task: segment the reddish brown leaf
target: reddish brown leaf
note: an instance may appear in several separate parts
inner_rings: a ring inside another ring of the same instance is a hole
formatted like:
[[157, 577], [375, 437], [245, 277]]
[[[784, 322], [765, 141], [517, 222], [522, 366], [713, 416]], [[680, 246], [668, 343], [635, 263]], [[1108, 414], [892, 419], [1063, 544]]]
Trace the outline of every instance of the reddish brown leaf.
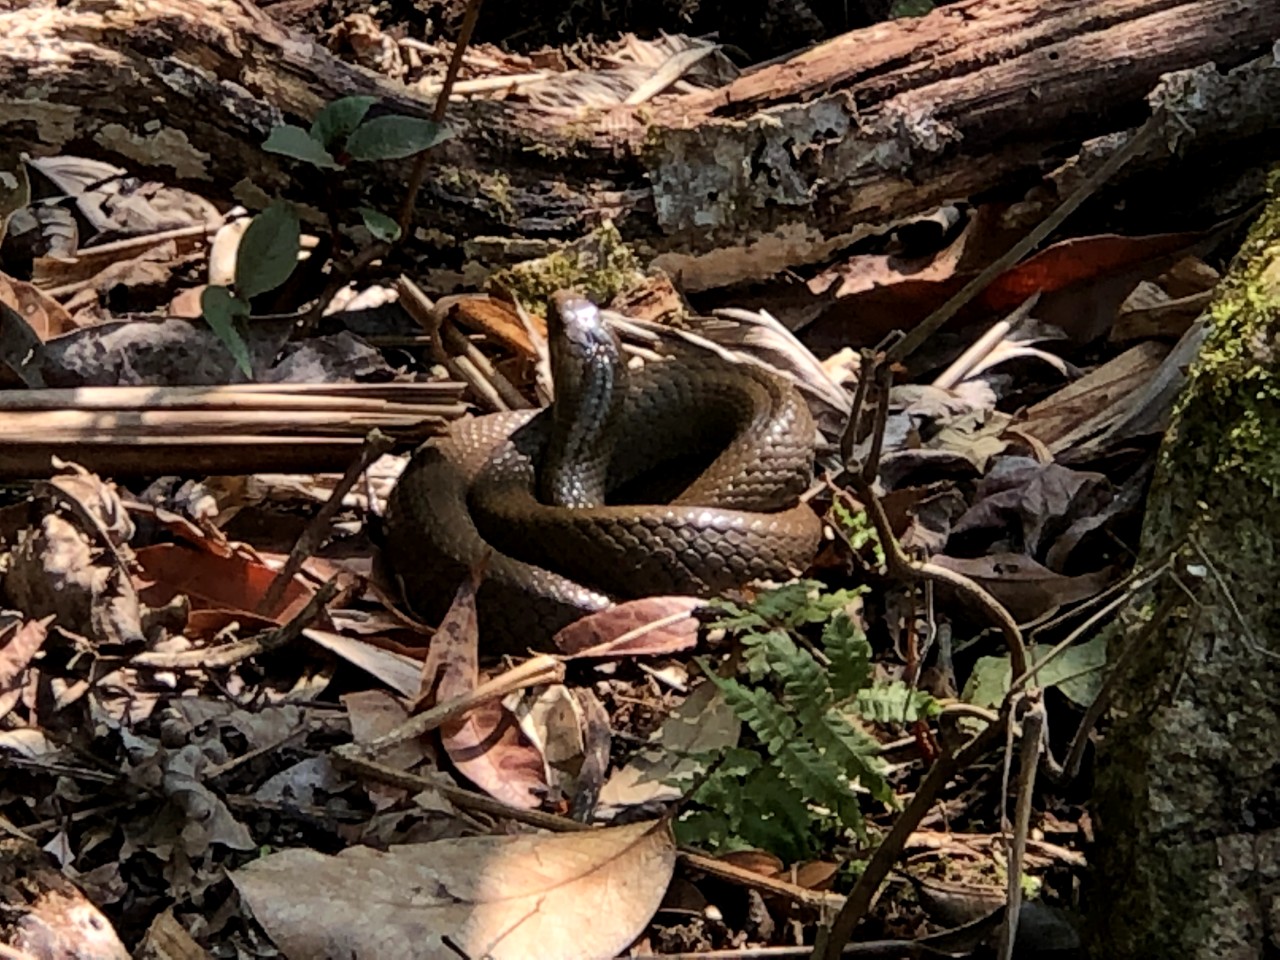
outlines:
[[684, 596], [657, 596], [631, 601], [587, 615], [560, 630], [554, 640], [558, 649], [569, 656], [611, 657], [668, 654], [696, 647], [699, 622], [693, 613], [704, 605], [704, 601]]
[[933, 557], [932, 562], [964, 575], [988, 591], [1020, 622], [1028, 622], [1063, 605], [1081, 601], [1105, 589], [1112, 579], [1109, 569], [1073, 577], [1057, 574], [1024, 555], [1005, 553], [969, 559], [956, 558], [943, 555]]
[[161, 544], [139, 550], [136, 558], [143, 569], [145, 582], [138, 584], [139, 592], [150, 606], [161, 606], [180, 593], [189, 596], [194, 609], [235, 612], [236, 616], [265, 617], [273, 623], [283, 624], [296, 615], [309, 600], [313, 592], [305, 582], [296, 576], [288, 585], [281, 600], [273, 610], [258, 611], [258, 606], [276, 575], [275, 570], [242, 555], [220, 556], [175, 544]]
[[[500, 703], [491, 701], [468, 712], [464, 717], [441, 726], [442, 745], [459, 771], [477, 786], [509, 805], [529, 809], [539, 805], [547, 787], [544, 758], [525, 738], [511, 714]], [[436, 633], [423, 668], [421, 698], [434, 686], [436, 703], [469, 694], [478, 684], [478, 629], [475, 599], [481, 573], [475, 571], [459, 588], [454, 601]]]

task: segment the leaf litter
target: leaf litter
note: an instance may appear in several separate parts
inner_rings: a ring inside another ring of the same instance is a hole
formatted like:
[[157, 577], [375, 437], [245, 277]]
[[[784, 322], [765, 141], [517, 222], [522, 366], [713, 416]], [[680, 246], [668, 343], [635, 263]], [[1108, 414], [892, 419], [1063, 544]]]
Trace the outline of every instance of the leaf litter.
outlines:
[[[937, 755], [948, 707], [998, 708], [1014, 679], [1010, 661], [965, 591], [895, 583], [852, 497], [826, 512], [832, 536], [812, 571], [829, 590], [857, 589], [834, 609], [803, 596], [792, 608], [763, 588], [735, 597], [744, 634], [706, 627], [714, 612], [690, 598], [651, 597], [590, 614], [554, 637], [565, 680], [527, 679], [486, 655], [468, 583], [441, 624], [416, 623], [377, 570], [373, 517], [410, 445], [488, 400], [482, 382], [497, 375], [525, 406], [541, 398], [535, 372], [546, 324], [502, 287], [430, 305], [435, 329], [476, 338], [497, 374], [448, 374], [394, 345], [422, 334], [404, 298], [388, 290], [328, 315], [336, 332], [293, 340], [295, 316], [316, 293], [290, 290], [285, 280], [317, 245], [290, 209], [238, 226], [226, 198], [206, 199], [82, 157], [28, 160], [34, 199], [16, 206], [0, 254], [0, 309], [16, 332], [0, 357], [7, 395], [46, 416], [12, 420], [7, 439], [32, 451], [6, 468], [33, 483], [4, 512], [6, 571], [0, 624], [1, 817], [16, 840], [0, 861], [34, 872], [31, 850], [44, 849], [120, 930], [193, 937], [200, 945], [298, 957], [610, 957], [626, 951], [779, 944], [818, 921], [815, 892], [851, 886], [842, 864], [866, 861], [901, 806], [853, 776], [839, 785], [875, 830], [852, 830], [814, 797], [772, 808], [714, 778], [719, 771], [784, 792], [760, 759], [762, 702], [732, 707], [733, 688], [703, 679], [701, 670], [800, 668], [805, 650], [832, 676], [867, 673], [837, 745], [873, 759], [892, 795], [911, 795]], [[1032, 664], [1104, 601], [1126, 572], [1153, 458], [1222, 262], [1203, 260], [1206, 234], [1100, 235], [1061, 238], [1006, 272], [902, 369], [887, 394], [878, 486], [895, 535], [912, 553], [981, 587], [1036, 636]], [[823, 434], [818, 463], [839, 487], [841, 434], [868, 346], [944, 302], [1023, 232], [997, 203], [947, 216], [789, 281], [703, 295], [707, 317], [688, 316], [672, 282], [636, 271], [612, 300], [629, 350], [637, 358], [673, 342], [784, 372], [807, 395]], [[989, 916], [1001, 903], [1000, 800], [979, 772], [960, 770], [951, 791], [905, 841], [901, 868], [915, 899], [891, 891], [864, 922], [864, 935], [910, 942]], [[657, 53], [640, 43], [587, 87], [548, 68], [473, 47], [470, 72], [513, 77], [502, 93], [556, 104], [624, 100], [635, 71], [677, 57], [725, 70], [721, 50], [674, 36]], [[1050, 910], [1067, 901], [1080, 863], [1079, 811], [1069, 798], [1044, 795], [1027, 864]], [[400, 443], [323, 531], [325, 545], [264, 604], [289, 553], [372, 427]], [[1049, 661], [1037, 677], [1065, 717], [1076, 718], [1098, 696], [1105, 639], [1086, 634]], [[441, 58], [388, 40], [371, 21], [345, 25], [375, 39], [382, 68], [405, 76]], [[136, 385], [177, 408], [171, 421], [117, 392], [88, 425], [69, 416], [91, 393]], [[736, 817], [770, 822], [777, 850], [713, 842]], [[676, 834], [697, 805], [718, 827], [677, 871]], [[404, 140], [382, 121], [355, 140], [370, 156], [401, 156]], [[965, 353], [1034, 290], [1043, 298], [976, 358]], [[828, 843], [810, 857], [785, 843], [789, 817]], [[216, 288], [227, 305], [217, 334], [200, 323], [198, 303]], [[281, 134], [284, 153], [310, 151], [317, 131]], [[275, 297], [283, 320], [249, 316], [249, 300]], [[253, 391], [166, 394], [166, 390], [254, 382]], [[407, 133], [420, 145], [442, 134], [419, 123]], [[511, 275], [537, 276], [547, 263], [530, 259]], [[587, 260], [608, 244], [595, 235], [579, 249]], [[448, 714], [420, 730], [413, 723], [436, 709]], [[38, 202], [58, 193], [76, 213]], [[364, 116], [329, 134], [353, 137]], [[152, 443], [148, 458], [118, 451]]]

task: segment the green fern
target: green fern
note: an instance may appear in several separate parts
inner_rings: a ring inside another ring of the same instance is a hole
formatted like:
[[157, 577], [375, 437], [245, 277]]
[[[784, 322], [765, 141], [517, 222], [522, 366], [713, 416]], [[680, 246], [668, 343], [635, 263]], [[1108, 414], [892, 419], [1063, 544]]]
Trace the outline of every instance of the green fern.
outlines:
[[[792, 860], [820, 849], [820, 837], [833, 827], [866, 836], [859, 793], [889, 805], [894, 800], [876, 739], [865, 726], [868, 722], [900, 724], [930, 715], [938, 709], [932, 698], [901, 683], [873, 684], [870, 644], [849, 611], [859, 598], [859, 591], [824, 592], [820, 583], [801, 580], [764, 593], [750, 606], [718, 601], [722, 616], [713, 624], [733, 634], [740, 643], [742, 679], [718, 676], [707, 662], [701, 666], [754, 737], [757, 751], [735, 748], [706, 760], [719, 764], [695, 793], [678, 826], [682, 840], [722, 850], [744, 845], [763, 847]], [[821, 626], [816, 645], [807, 637]]]

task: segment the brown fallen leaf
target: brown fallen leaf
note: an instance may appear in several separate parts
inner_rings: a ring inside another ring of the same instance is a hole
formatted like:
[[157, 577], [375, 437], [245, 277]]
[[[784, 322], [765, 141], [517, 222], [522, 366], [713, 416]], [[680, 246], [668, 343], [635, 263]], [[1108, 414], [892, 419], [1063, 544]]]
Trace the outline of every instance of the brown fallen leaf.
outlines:
[[159, 544], [138, 550], [136, 557], [147, 583], [140, 585], [140, 592], [152, 606], [160, 606], [176, 595], [185, 594], [191, 599], [193, 608], [233, 613], [242, 623], [266, 621], [278, 625], [288, 622], [307, 604], [313, 592], [298, 576], [290, 582], [275, 609], [260, 612], [257, 607], [276, 576], [276, 570], [242, 555], [221, 556], [175, 544]]
[[1148, 382], [1169, 351], [1168, 347], [1160, 343], [1148, 342], [1133, 347], [1029, 408], [1017, 426], [1019, 430], [1046, 444], [1052, 444], [1127, 396]]
[[1111, 570], [1104, 570], [1072, 577], [1056, 573], [1024, 555], [1003, 553], [974, 558], [957, 558], [941, 555], [932, 558], [933, 563], [964, 575], [988, 591], [1021, 623], [1029, 622], [1064, 605], [1078, 602], [1094, 595], [1106, 588], [1112, 579]]
[[67, 309], [34, 285], [0, 273], [0, 300], [20, 314], [43, 341], [78, 328]]
[[669, 654], [693, 648], [697, 643], [699, 622], [693, 613], [706, 604], [702, 600], [684, 596], [656, 596], [626, 602], [587, 615], [561, 629], [553, 639], [557, 649], [569, 656], [607, 657]]
[[46, 639], [48, 626], [55, 618], [51, 615], [39, 620], [28, 620], [14, 619], [6, 623], [0, 631], [0, 718], [6, 717], [18, 702], [28, 677], [28, 667]]
[[301, 847], [268, 855], [231, 874], [231, 879], [261, 925], [285, 954], [293, 958], [368, 957], [380, 960], [457, 960], [458, 955], [496, 960], [610, 960], [640, 934], [660, 904], [673, 874], [676, 849], [667, 823], [649, 822], [569, 834], [480, 837], [396, 846], [386, 851], [354, 846], [333, 858]]
[[[543, 755], [524, 737], [513, 715], [500, 702], [488, 701], [471, 710], [461, 718], [441, 725], [441, 739], [445, 750], [459, 772], [495, 798], [524, 810], [539, 806], [548, 786]], [[481, 578], [478, 570], [460, 585], [452, 605], [434, 636], [422, 673], [421, 696], [434, 685], [436, 703], [467, 695], [478, 685], [478, 625], [476, 613], [476, 592]]]

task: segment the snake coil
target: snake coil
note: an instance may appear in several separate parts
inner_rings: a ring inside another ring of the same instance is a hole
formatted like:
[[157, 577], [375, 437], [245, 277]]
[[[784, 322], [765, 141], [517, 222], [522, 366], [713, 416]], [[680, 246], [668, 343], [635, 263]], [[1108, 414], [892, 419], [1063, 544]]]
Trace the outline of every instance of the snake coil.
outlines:
[[628, 372], [617, 339], [593, 305], [578, 296], [557, 293], [548, 319], [556, 399], [550, 408], [469, 418], [417, 449], [389, 498], [384, 525], [386, 558], [410, 606], [426, 618], [440, 618], [467, 570], [487, 559], [486, 577], [478, 596], [481, 636], [487, 645], [526, 647], [544, 644], [556, 628], [617, 600], [664, 593], [710, 595], [755, 579], [787, 578], [809, 563], [820, 539], [821, 521], [799, 498], [812, 480], [814, 423], [796, 388], [770, 372], [700, 353], [683, 354]]

